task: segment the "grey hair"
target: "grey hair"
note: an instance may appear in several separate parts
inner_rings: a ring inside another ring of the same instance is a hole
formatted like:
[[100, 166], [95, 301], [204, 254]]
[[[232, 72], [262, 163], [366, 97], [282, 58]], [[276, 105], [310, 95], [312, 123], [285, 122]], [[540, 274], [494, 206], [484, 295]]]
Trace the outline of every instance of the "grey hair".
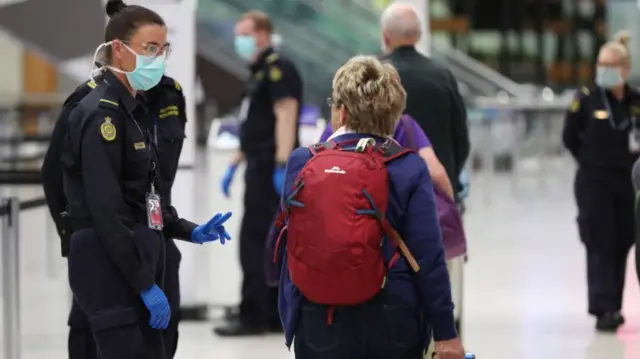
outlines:
[[403, 3], [393, 3], [385, 9], [381, 16], [380, 22], [382, 30], [388, 32], [391, 36], [408, 38], [419, 37], [421, 34], [421, 21], [415, 8], [409, 4]]

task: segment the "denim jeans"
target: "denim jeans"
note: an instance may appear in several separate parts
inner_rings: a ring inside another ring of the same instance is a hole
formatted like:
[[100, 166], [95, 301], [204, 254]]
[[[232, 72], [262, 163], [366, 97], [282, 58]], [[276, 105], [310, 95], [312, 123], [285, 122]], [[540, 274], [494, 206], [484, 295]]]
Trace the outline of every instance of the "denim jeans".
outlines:
[[329, 306], [316, 304], [307, 301], [303, 302], [295, 336], [294, 349], [296, 359], [423, 359], [425, 342], [420, 323], [420, 316], [417, 310], [392, 297], [383, 291], [367, 303], [355, 306], [343, 307], [336, 307], [333, 316], [333, 323], [328, 325], [329, 313]]

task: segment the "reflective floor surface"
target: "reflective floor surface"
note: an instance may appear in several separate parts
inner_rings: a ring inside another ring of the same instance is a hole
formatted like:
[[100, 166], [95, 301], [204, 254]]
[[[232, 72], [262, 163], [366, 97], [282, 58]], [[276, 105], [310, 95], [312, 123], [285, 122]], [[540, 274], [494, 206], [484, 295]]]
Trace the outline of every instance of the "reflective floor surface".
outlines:
[[[470, 250], [465, 279], [464, 326], [465, 346], [481, 359], [569, 359], [640, 359], [640, 293], [631, 260], [624, 309], [628, 323], [615, 335], [598, 335], [593, 332], [594, 321], [586, 315], [585, 259], [575, 228], [575, 211], [571, 191], [572, 175], [570, 169], [561, 163], [552, 174], [543, 174], [544, 182], [532, 177], [536, 170], [528, 170], [517, 183], [507, 177], [476, 175], [473, 180], [466, 221]], [[21, 253], [20, 258], [22, 359], [66, 359], [66, 319], [68, 300], [64, 261], [57, 257], [58, 247], [47, 223], [45, 209], [35, 209], [21, 214]], [[236, 240], [223, 247], [216, 245], [192, 247], [185, 254], [185, 287], [189, 293], [187, 299], [218, 305], [237, 303], [240, 278]], [[241, 213], [242, 176], [238, 175], [231, 200], [223, 199], [219, 193], [219, 184], [227, 154], [211, 153], [205, 158], [200, 158], [195, 171], [182, 173], [174, 194], [179, 199], [182, 215], [202, 222], [216, 211], [235, 210], [229, 230], [236, 234]], [[221, 339], [213, 336], [212, 322], [183, 324], [178, 359], [207, 358], [242, 359], [255, 358], [270, 359], [291, 358], [283, 344], [283, 337], [276, 335], [247, 339]], [[0, 195], [17, 195], [24, 200], [41, 195], [39, 188], [5, 188]]]

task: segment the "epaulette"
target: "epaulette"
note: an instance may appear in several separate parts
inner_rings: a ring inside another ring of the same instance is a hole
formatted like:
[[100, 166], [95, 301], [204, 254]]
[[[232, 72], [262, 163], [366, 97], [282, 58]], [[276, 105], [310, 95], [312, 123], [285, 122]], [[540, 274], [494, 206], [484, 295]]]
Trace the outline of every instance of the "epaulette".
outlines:
[[581, 87], [580, 92], [585, 95], [587, 96], [590, 95], [590, 90], [586, 86], [582, 86], [584, 87]]
[[182, 92], [182, 88], [178, 81], [172, 78], [167, 76], [163, 76], [160, 85], [174, 89], [179, 92], [181, 93]]
[[97, 83], [93, 80], [91, 80], [87, 82], [86, 85], [87, 86], [92, 89], [95, 89], [97, 87]]
[[266, 59], [266, 63], [268, 64], [272, 64], [280, 58], [279, 54], [277, 53], [271, 53]]
[[101, 98], [100, 97], [98, 106], [102, 108], [114, 109], [118, 109], [119, 108], [119, 104], [118, 101], [106, 98]]

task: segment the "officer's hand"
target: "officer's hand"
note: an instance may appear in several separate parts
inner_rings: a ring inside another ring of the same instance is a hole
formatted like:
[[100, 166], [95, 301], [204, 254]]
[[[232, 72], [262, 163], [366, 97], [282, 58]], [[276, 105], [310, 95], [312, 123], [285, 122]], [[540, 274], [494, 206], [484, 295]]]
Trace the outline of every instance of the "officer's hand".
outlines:
[[279, 196], [280, 194], [281, 196], [284, 187], [285, 173], [285, 168], [277, 166], [274, 170], [272, 179], [273, 181], [274, 188]]
[[201, 244], [203, 243], [217, 241], [215, 240], [220, 239], [221, 244], [225, 244], [226, 241], [231, 239], [231, 237], [224, 227], [224, 223], [232, 216], [232, 212], [228, 212], [224, 214], [218, 213], [206, 223], [195, 228], [192, 233], [192, 242]]
[[458, 199], [461, 201], [467, 198], [469, 195], [470, 186], [469, 181], [468, 174], [466, 169], [463, 169], [459, 177], [459, 181], [462, 187], [462, 188], [458, 193]]
[[150, 314], [149, 325], [155, 329], [167, 329], [171, 316], [171, 310], [166, 296], [162, 290], [156, 285], [155, 285], [148, 290], [142, 293], [141, 292], [141, 297]]
[[465, 359], [465, 353], [463, 347], [459, 338], [449, 340], [441, 341], [435, 341], [435, 350], [434, 359]]
[[222, 191], [226, 198], [230, 198], [230, 192], [229, 192], [232, 181], [235, 173], [237, 169], [237, 165], [229, 165], [229, 166], [225, 172], [225, 173], [222, 180]]

